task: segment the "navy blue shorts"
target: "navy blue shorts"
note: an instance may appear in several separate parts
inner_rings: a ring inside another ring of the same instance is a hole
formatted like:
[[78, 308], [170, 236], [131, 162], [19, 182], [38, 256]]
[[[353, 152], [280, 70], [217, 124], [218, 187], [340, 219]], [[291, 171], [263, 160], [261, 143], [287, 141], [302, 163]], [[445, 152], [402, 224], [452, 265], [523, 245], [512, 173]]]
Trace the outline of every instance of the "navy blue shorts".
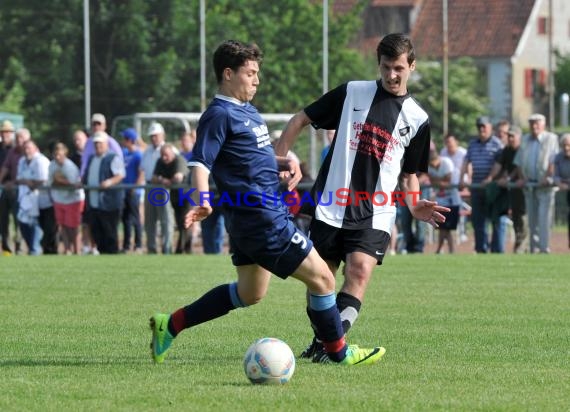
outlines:
[[270, 227], [263, 231], [257, 231], [253, 233], [241, 235], [229, 235], [230, 244], [230, 248], [232, 255], [232, 262], [234, 266], [240, 266], [252, 264], [257, 264], [281, 278], [285, 279], [295, 272], [309, 253], [313, 246], [312, 241], [304, 234], [294, 226], [290, 219], [287, 223], [281, 227]]
[[377, 260], [377, 265], [381, 265], [385, 254], [390, 242], [390, 234], [381, 230], [367, 228], [354, 230], [338, 228], [329, 225], [314, 218], [311, 223], [309, 231], [310, 237], [314, 244], [315, 248], [323, 259], [334, 262], [338, 267], [342, 261], [345, 261], [347, 255], [353, 252], [361, 252], [369, 255], [373, 257]]

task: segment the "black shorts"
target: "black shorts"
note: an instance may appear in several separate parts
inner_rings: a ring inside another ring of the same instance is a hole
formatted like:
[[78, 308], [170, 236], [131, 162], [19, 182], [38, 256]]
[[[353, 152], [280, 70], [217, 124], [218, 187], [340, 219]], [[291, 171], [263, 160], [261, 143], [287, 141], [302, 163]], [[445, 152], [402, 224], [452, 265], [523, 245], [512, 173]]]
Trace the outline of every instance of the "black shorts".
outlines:
[[377, 265], [381, 265], [386, 251], [390, 243], [390, 234], [381, 230], [368, 228], [352, 230], [333, 227], [316, 219], [312, 219], [309, 231], [309, 236], [313, 243], [315, 248], [323, 259], [334, 262], [338, 267], [342, 261], [346, 261], [346, 256], [353, 252], [362, 252], [371, 256], [377, 259]]
[[438, 229], [449, 230], [456, 230], [457, 228], [459, 216], [459, 206], [448, 206], [451, 212], [447, 212], [441, 213], [446, 217], [446, 221], [443, 223], [438, 223]]

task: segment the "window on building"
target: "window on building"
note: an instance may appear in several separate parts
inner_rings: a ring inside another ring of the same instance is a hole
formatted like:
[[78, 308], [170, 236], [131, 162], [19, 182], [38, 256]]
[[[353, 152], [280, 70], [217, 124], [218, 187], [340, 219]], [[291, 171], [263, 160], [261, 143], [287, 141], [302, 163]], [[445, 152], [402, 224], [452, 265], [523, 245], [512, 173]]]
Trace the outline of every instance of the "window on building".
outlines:
[[527, 98], [531, 98], [536, 97], [535, 95], [540, 93], [544, 91], [546, 86], [546, 82], [547, 74], [545, 69], [525, 69], [524, 84], [524, 96]]
[[539, 17], [538, 20], [538, 34], [547, 34], [547, 29], [548, 31], [547, 25], [547, 21], [548, 21], [546, 17]]

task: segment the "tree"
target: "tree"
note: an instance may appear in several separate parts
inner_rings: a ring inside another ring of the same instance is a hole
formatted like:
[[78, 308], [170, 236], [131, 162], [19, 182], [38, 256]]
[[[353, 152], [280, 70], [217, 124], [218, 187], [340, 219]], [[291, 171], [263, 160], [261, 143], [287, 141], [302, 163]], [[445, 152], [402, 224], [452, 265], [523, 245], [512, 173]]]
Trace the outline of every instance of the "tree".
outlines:
[[23, 110], [23, 105], [25, 98], [25, 91], [20, 78], [24, 76], [25, 71], [18, 60], [14, 57], [10, 57], [7, 62], [7, 66], [1, 77], [0, 84], [0, 112], [4, 112], [21, 113]]
[[[470, 58], [462, 58], [449, 63], [449, 70], [448, 94], [449, 120], [449, 132], [454, 134], [459, 138], [464, 138], [469, 135], [473, 128], [476, 118], [487, 111], [487, 102], [484, 96], [484, 91], [479, 87], [481, 83], [478, 71]], [[443, 72], [440, 62], [424, 61], [419, 61], [416, 70], [417, 81], [412, 81], [408, 88], [429, 114], [433, 140], [441, 144], [443, 137], [443, 91], [442, 86]]]
[[33, 138], [55, 138], [61, 136], [75, 120], [78, 106], [82, 108], [82, 70], [77, 70], [78, 53], [82, 56], [81, 8], [77, 6], [79, 0], [53, 0], [46, 2], [39, 0], [28, 0], [24, 3], [12, 0], [4, 0], [0, 5], [0, 17], [2, 21], [0, 28], [0, 36], [2, 40], [0, 48], [0, 72], [10, 71], [12, 84], [20, 84], [24, 91], [21, 113], [25, 115], [26, 125], [32, 130]]
[[[199, 0], [131, 0], [127, 2], [100, 0], [90, 2], [91, 80], [92, 111], [102, 112], [110, 119], [117, 115], [141, 111], [200, 111]], [[67, 139], [73, 128], [84, 126], [83, 2], [79, 0], [28, 0], [24, 3], [13, 0], [5, 0], [0, 3], [0, 39], [0, 72], [5, 74], [0, 96], [20, 96], [12, 106], [19, 104], [34, 137]], [[266, 55], [262, 73], [262, 85], [254, 103], [264, 112], [295, 112], [322, 93], [321, 77], [322, 11], [320, 3], [303, 0], [285, 0], [278, 2], [255, 0], [219, 0], [207, 3], [207, 88], [209, 98], [215, 92], [216, 86], [210, 63], [213, 50], [223, 39], [232, 38], [258, 43]], [[354, 77], [366, 78], [370, 71], [357, 51], [348, 48], [358, 24], [358, 8], [350, 14], [330, 18], [330, 84], [334, 85]]]

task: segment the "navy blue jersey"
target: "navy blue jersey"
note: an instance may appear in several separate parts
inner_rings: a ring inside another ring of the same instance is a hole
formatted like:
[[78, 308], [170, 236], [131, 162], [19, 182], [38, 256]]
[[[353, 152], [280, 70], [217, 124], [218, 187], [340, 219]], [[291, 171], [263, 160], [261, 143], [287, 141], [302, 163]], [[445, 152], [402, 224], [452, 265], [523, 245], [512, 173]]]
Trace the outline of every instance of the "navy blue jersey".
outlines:
[[213, 179], [220, 194], [219, 202], [230, 221], [226, 223], [229, 234], [251, 233], [257, 229], [264, 230], [268, 224], [279, 227], [286, 224], [288, 219], [286, 206], [280, 201], [279, 186], [279, 175], [274, 150], [270, 140], [267, 126], [256, 108], [249, 103], [244, 103], [226, 96], [216, 95], [200, 119], [197, 128], [197, 139], [189, 166], [205, 167], [212, 173]]

